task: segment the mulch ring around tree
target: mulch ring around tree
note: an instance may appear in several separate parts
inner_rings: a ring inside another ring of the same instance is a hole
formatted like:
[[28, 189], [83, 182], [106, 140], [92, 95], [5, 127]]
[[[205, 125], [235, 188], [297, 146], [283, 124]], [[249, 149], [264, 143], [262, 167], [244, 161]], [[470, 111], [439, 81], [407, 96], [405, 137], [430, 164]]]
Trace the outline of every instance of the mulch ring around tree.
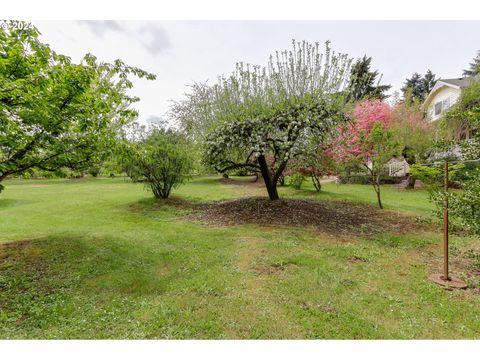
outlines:
[[317, 201], [298, 199], [282, 199], [275, 201], [271, 201], [267, 198], [257, 197], [251, 197], [225, 201], [199, 204], [194, 206], [194, 211], [186, 217], [191, 220], [197, 220], [213, 226], [227, 226], [245, 224], [254, 224], [270, 226], [287, 226], [310, 227], [318, 231], [340, 237], [361, 235], [370, 236], [381, 233], [393, 233], [397, 234], [408, 233], [427, 229], [427, 225], [415, 222], [414, 218], [396, 211], [377, 209], [373, 206], [339, 201]]

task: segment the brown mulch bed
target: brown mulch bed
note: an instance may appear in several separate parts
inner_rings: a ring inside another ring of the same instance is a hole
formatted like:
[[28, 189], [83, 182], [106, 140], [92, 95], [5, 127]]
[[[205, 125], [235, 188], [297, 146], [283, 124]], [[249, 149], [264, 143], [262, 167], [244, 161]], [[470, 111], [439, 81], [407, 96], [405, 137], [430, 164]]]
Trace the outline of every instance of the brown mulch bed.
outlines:
[[380, 233], [402, 233], [413, 232], [427, 228], [426, 224], [419, 224], [411, 217], [396, 211], [386, 210], [379, 210], [372, 206], [339, 201], [330, 201], [326, 202], [298, 199], [281, 199], [273, 202], [266, 198], [252, 197], [219, 202], [196, 205], [192, 214], [187, 215], [189, 219], [198, 220], [214, 226], [225, 226], [243, 224], [257, 224], [262, 225], [310, 227], [319, 231], [337, 236], [374, 235]]

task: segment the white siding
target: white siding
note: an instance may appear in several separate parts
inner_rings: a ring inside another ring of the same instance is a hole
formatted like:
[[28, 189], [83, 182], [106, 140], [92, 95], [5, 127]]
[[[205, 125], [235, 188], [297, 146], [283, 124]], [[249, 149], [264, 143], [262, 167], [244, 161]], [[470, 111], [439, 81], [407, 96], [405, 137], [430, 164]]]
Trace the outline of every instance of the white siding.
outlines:
[[442, 109], [442, 113], [435, 115], [435, 104], [436, 104], [450, 98], [450, 107], [457, 101], [459, 96], [462, 90], [454, 88], [445, 86], [440, 88], [431, 100], [428, 106], [427, 111], [427, 116], [430, 121], [435, 121], [440, 119], [445, 109]]

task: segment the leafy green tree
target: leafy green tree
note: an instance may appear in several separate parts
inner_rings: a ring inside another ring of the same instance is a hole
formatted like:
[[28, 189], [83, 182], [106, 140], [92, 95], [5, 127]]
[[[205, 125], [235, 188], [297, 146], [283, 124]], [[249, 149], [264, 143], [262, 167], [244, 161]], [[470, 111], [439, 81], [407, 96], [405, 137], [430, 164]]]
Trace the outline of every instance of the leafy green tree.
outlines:
[[475, 76], [479, 74], [480, 74], [480, 49], [477, 53], [477, 55], [473, 60], [473, 62], [469, 64], [469, 69], [467, 69], [463, 70], [463, 76]]
[[398, 143], [395, 142], [393, 131], [384, 127], [380, 123], [376, 122], [373, 126], [369, 134], [362, 134], [357, 140], [362, 149], [363, 153], [369, 153], [368, 161], [364, 161], [364, 165], [368, 172], [371, 178], [371, 183], [377, 196], [377, 201], [380, 209], [383, 209], [383, 205], [381, 199], [381, 195], [380, 176], [385, 172], [385, 168], [387, 164], [397, 152], [399, 148]]
[[423, 76], [417, 73], [415, 73], [409, 78], [404, 82], [404, 86], [401, 88], [404, 98], [410, 101], [418, 100], [422, 103], [430, 92], [437, 81], [436, 75], [429, 69]]
[[454, 218], [456, 218], [460, 225], [469, 229], [476, 234], [480, 234], [480, 169], [478, 167], [468, 174], [468, 178], [462, 182], [462, 192], [453, 192], [449, 193], [449, 204], [450, 212]]
[[365, 55], [362, 58], [357, 60], [352, 66], [349, 87], [349, 95], [355, 101], [369, 98], [372, 99], [384, 99], [389, 96], [385, 94], [391, 87], [391, 85], [379, 85], [381, 78], [376, 79], [379, 75], [378, 71], [372, 71], [370, 70], [372, 58]]
[[[299, 157], [311, 148], [311, 141], [325, 141], [344, 119], [345, 100], [344, 93], [348, 78], [351, 61], [346, 55], [338, 54], [331, 51], [328, 42], [324, 55], [319, 50], [319, 44], [299, 43], [293, 42], [293, 50], [278, 52], [271, 57], [267, 67], [238, 64], [235, 72], [230, 77], [221, 77], [217, 84], [208, 89], [207, 116], [195, 120], [208, 122], [212, 127], [206, 137], [204, 156], [205, 163], [222, 173], [240, 169], [247, 169], [262, 174], [270, 200], [278, 199], [277, 184], [290, 159]], [[194, 100], [193, 109], [199, 108], [198, 103]], [[200, 103], [205, 104], [205, 96]], [[193, 95], [190, 99], [199, 99]]]
[[154, 80], [155, 76], [137, 68], [125, 65], [121, 60], [117, 60], [112, 64], [100, 62], [92, 55], [87, 54], [79, 64], [75, 64], [68, 57], [56, 53], [46, 44], [41, 43], [38, 38], [40, 32], [34, 27], [14, 26], [14, 22], [10, 22], [8, 27], [0, 29], [0, 191], [2, 180], [11, 175], [19, 175], [33, 168], [59, 173], [65, 166], [71, 169], [84, 169], [99, 161], [113, 145], [116, 137], [124, 126], [135, 119], [137, 112], [129, 106], [139, 99], [126, 93], [132, 86], [129, 74]]
[[[480, 158], [480, 132], [477, 130], [480, 129], [480, 81], [473, 81], [469, 86], [464, 89], [454, 106], [450, 108], [443, 118], [441, 124], [444, 131], [443, 135], [447, 138], [452, 138], [456, 140], [461, 147], [464, 158], [472, 160]], [[460, 140], [460, 134], [464, 131], [469, 131], [471, 134], [471, 139], [467, 142]]]
[[[480, 159], [480, 134], [477, 130], [480, 126], [480, 81], [474, 81], [467, 88], [463, 89], [462, 93], [456, 103], [444, 116], [441, 124], [443, 129], [444, 143], [450, 146], [454, 145], [460, 148], [462, 157], [465, 163], [451, 165], [449, 169], [450, 180], [455, 179], [463, 190], [448, 193], [450, 212], [453, 220], [460, 224], [462, 228], [469, 229], [475, 233], [480, 234], [480, 175], [479, 164], [475, 161]], [[425, 170], [417, 167], [413, 169], [422, 175], [431, 175], [422, 181], [429, 184], [429, 188], [431, 199], [437, 206], [438, 212], [442, 207], [445, 194], [441, 186], [440, 177], [444, 176], [441, 168]], [[461, 140], [460, 133], [466, 130], [470, 131], [473, 136], [467, 141]]]
[[185, 135], [177, 131], [158, 126], [154, 126], [152, 129], [137, 137], [126, 144], [123, 154], [123, 160], [126, 172], [131, 179], [135, 182], [144, 182], [151, 190], [156, 198], [161, 198], [165, 199], [169, 197], [171, 190], [183, 184], [190, 178], [194, 165], [193, 157], [190, 151], [190, 144]]
[[[406, 96], [405, 100], [398, 103], [393, 106], [391, 114], [391, 122], [390, 126], [394, 133], [395, 141], [401, 144], [402, 149], [401, 153], [407, 163], [411, 166], [426, 161], [431, 152], [433, 145], [433, 137], [434, 133], [432, 124], [425, 119], [420, 103], [418, 99], [410, 100], [410, 96]], [[415, 188], [416, 178], [409, 172], [406, 189], [411, 189]]]

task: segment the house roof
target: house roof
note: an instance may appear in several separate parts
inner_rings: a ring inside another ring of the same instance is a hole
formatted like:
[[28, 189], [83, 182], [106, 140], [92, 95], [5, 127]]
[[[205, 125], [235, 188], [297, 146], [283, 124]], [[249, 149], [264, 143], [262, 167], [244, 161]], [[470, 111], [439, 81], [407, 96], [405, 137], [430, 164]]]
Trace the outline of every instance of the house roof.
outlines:
[[431, 100], [440, 88], [442, 88], [446, 86], [461, 90], [462, 89], [470, 85], [470, 84], [473, 79], [473, 77], [460, 77], [462, 78], [440, 79], [438, 80], [426, 98], [424, 102], [424, 107], [428, 106]]
[[440, 81], [447, 84], [455, 86], [460, 88], [464, 88], [468, 86], [472, 80], [472, 77], [464, 77], [460, 78], [446, 79], [442, 79], [438, 80]]

